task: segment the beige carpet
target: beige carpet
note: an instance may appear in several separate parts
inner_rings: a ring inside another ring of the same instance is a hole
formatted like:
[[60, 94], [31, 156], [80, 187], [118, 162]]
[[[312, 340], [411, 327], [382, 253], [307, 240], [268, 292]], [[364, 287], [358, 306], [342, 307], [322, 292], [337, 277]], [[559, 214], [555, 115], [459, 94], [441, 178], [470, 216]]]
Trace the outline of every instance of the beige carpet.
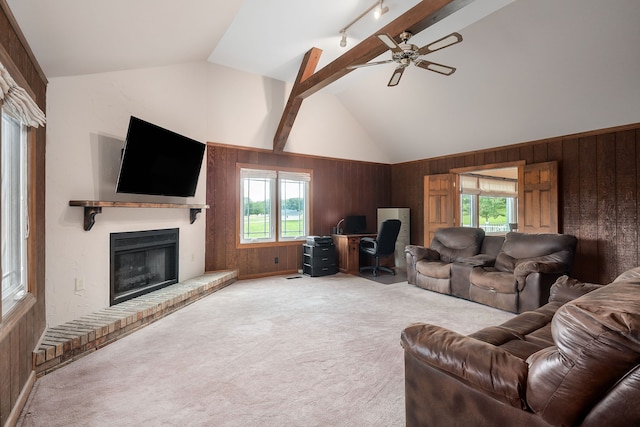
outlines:
[[339, 274], [322, 278], [298, 276], [239, 281], [135, 333], [37, 380], [18, 425], [25, 426], [126, 426], [133, 425], [178, 426], [404, 426], [404, 385], [403, 354], [399, 338], [403, 328], [413, 322], [435, 323], [463, 333], [469, 333], [487, 325], [501, 323], [514, 315], [485, 306], [423, 290], [406, 283], [382, 284], [354, 276]]

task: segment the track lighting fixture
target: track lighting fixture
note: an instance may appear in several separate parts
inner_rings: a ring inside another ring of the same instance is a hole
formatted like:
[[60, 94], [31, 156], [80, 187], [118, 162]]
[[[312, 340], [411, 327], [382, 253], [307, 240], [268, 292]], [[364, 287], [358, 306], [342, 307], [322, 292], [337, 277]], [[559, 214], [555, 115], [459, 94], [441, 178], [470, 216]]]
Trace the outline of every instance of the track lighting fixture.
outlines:
[[346, 47], [347, 43], [346, 31], [353, 25], [373, 10], [374, 12], [374, 17], [376, 20], [389, 11], [388, 7], [383, 4], [384, 0], [377, 0], [373, 5], [368, 8], [362, 13], [342, 29], [340, 30], [341, 38], [340, 43], [340, 47]]

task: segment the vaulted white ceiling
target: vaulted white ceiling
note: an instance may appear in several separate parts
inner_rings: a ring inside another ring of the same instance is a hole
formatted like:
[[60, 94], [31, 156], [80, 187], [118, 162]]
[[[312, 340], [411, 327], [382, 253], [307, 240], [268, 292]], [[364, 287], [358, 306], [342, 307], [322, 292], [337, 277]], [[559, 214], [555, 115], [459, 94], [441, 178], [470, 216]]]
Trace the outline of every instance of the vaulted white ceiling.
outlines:
[[[419, 47], [456, 30], [464, 36], [464, 42], [428, 56], [430, 60], [458, 68], [454, 75], [447, 77], [414, 67], [407, 68], [398, 87], [385, 86], [395, 66], [389, 64], [359, 69], [322, 90], [335, 95], [372, 138], [372, 142], [385, 150], [392, 163], [481, 149], [619, 125], [640, 122], [640, 6], [638, 0], [475, 0], [458, 12], [415, 36], [411, 41]], [[48, 78], [202, 61], [211, 62], [287, 82], [293, 82], [305, 52], [314, 46], [323, 50], [318, 69], [342, 54], [339, 31], [376, 0], [334, 0], [312, 1], [288, 0], [187, 0], [180, 2], [165, 0], [7, 0]], [[420, 0], [384, 0], [390, 11], [378, 21], [367, 15], [348, 30], [348, 49], [417, 4]]]

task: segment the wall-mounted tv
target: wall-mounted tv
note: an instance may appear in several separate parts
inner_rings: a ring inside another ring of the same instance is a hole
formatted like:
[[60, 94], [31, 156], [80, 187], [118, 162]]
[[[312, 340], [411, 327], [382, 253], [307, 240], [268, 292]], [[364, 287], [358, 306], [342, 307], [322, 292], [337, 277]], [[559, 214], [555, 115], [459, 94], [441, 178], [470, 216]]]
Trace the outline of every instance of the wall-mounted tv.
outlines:
[[132, 116], [130, 121], [122, 156], [116, 188], [116, 192], [153, 195], [188, 197], [194, 196], [205, 150], [205, 145], [197, 141]]

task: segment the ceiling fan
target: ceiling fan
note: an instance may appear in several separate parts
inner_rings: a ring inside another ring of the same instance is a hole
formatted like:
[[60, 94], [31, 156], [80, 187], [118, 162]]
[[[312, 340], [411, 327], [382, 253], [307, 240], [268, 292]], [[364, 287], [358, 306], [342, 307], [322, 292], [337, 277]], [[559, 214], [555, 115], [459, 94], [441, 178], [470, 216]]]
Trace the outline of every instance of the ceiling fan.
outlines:
[[461, 35], [455, 32], [420, 48], [408, 42], [412, 35], [409, 31], [404, 31], [400, 36], [403, 42], [398, 44], [390, 35], [383, 33], [376, 36], [389, 47], [393, 59], [348, 66], [347, 69], [352, 69], [369, 66], [396, 62], [397, 65], [388, 83], [389, 87], [396, 86], [399, 82], [406, 67], [413, 62], [418, 67], [448, 76], [454, 73], [456, 68], [420, 59], [419, 57], [445, 48], [461, 42], [463, 40]]

